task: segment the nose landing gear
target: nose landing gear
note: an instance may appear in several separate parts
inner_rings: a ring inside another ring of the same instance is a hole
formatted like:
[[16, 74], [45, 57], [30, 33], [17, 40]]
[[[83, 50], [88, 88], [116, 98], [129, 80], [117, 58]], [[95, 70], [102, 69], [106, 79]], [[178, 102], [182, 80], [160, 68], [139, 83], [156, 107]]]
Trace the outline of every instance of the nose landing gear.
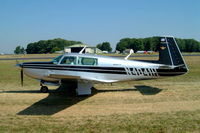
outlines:
[[46, 86], [41, 86], [40, 92], [44, 93], [48, 93], [49, 91], [48, 87]]

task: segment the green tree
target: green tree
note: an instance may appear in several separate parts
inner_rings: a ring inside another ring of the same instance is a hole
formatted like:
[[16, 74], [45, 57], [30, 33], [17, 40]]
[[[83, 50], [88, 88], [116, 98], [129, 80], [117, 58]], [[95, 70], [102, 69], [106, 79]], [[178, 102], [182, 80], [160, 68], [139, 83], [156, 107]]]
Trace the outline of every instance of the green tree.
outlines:
[[144, 48], [143, 39], [129, 38], [123, 38], [125, 39], [121, 39], [119, 43], [117, 43], [116, 50], [120, 51], [121, 53], [126, 49], [133, 49], [135, 53], [136, 52], [139, 50], [144, 50]]
[[131, 49], [135, 50], [133, 51], [136, 52], [140, 50], [144, 50], [144, 46], [142, 40], [143, 39], [136, 39], [134, 38], [130, 40], [130, 43], [128, 48]]
[[200, 50], [200, 43], [197, 41], [193, 39], [185, 39], [185, 49], [186, 47], [185, 51], [188, 52], [199, 52]]
[[78, 41], [72, 41], [59, 38], [55, 38], [57, 39], [47, 40], [41, 40], [37, 42], [31, 43], [30, 42], [27, 46], [27, 49], [26, 50], [27, 54], [37, 54], [48, 53], [52, 53], [58, 50], [64, 50], [65, 45], [66, 46], [69, 46], [75, 44], [79, 44], [82, 42]]
[[128, 38], [123, 38], [125, 39], [121, 39], [120, 42], [118, 42], [116, 46], [116, 50], [120, 51], [122, 53], [126, 48], [127, 50], [129, 43], [130, 45], [130, 40], [132, 39]]
[[176, 41], [179, 47], [180, 51], [186, 51], [185, 42], [185, 40], [184, 39], [176, 38]]
[[97, 47], [99, 49], [101, 49], [102, 44], [97, 44], [96, 48]]
[[17, 46], [14, 51], [15, 54], [24, 54], [25, 53], [25, 49], [23, 47], [19, 46]]
[[153, 51], [157, 51], [158, 50], [158, 46], [160, 43], [160, 37], [151, 37], [150, 39], [151, 47], [152, 52]]
[[112, 49], [109, 42], [103, 42], [102, 44], [98, 44], [97, 47], [98, 48], [103, 51], [106, 51], [111, 52], [112, 50]]
[[57, 47], [53, 47], [55, 48], [52, 48], [51, 53], [53, 53], [57, 51], [60, 51], [61, 49]]
[[150, 38], [145, 38], [141, 41], [143, 41], [144, 50], [147, 51], [151, 51], [152, 49], [152, 44], [150, 40]]

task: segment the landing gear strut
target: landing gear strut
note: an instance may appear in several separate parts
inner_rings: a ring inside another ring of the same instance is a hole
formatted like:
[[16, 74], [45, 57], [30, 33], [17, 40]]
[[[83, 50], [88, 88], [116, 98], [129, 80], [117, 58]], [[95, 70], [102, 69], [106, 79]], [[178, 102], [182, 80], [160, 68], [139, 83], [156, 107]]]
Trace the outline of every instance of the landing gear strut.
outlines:
[[47, 86], [41, 86], [40, 92], [45, 93], [47, 93], [49, 90]]

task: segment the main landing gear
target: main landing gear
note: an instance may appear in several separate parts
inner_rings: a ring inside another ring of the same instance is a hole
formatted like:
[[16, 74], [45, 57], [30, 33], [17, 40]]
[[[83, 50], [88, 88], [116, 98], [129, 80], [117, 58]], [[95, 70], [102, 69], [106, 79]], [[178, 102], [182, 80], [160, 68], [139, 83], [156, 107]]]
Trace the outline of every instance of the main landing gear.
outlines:
[[40, 92], [44, 93], [48, 93], [49, 91], [48, 87], [44, 85], [52, 85], [61, 86], [57, 89], [57, 93], [58, 91], [61, 92], [65, 92], [69, 94], [76, 95], [89, 95], [93, 92], [91, 92], [91, 87], [92, 89], [93, 83], [91, 82], [79, 80], [77, 81], [62, 80], [60, 83], [54, 82], [45, 82], [41, 80], [40, 84], [41, 88], [40, 87]]

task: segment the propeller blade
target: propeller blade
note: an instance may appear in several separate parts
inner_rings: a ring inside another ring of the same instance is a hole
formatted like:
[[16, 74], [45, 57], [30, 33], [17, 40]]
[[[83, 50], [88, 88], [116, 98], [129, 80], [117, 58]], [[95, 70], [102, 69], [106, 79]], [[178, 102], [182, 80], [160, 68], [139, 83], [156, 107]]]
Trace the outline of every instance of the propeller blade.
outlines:
[[23, 67], [21, 70], [21, 86], [23, 86]]
[[20, 63], [19, 62], [16, 58], [16, 65]]

